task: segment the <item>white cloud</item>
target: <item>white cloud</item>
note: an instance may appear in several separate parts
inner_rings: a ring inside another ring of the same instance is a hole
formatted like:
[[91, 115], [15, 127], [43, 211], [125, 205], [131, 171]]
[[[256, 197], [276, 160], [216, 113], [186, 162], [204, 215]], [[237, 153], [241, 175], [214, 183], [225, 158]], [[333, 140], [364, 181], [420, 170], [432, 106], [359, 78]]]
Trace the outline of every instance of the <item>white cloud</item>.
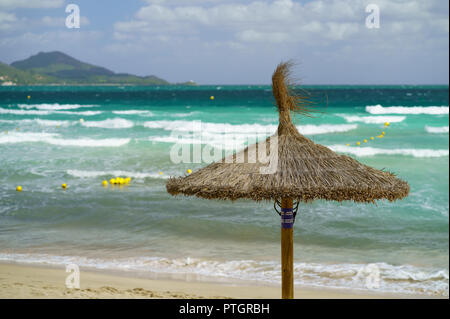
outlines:
[[39, 23], [35, 23], [38, 21], [31, 20], [23, 17], [19, 19], [16, 16], [14, 12], [15, 9], [26, 8], [30, 9], [43, 8], [55, 8], [60, 7], [64, 4], [64, 0], [0, 0], [0, 31], [16, 31], [25, 29], [27, 27], [42, 24], [49, 25], [50, 21], [50, 17], [44, 17]]
[[54, 8], [63, 6], [64, 0], [0, 0], [0, 8], [10, 9], [21, 8]]
[[[348, 40], [356, 36], [364, 36], [367, 31], [364, 23], [367, 13], [365, 12], [366, 0], [332, 0], [328, 1], [314, 0], [303, 4], [292, 0], [260, 1], [254, 1], [243, 4], [218, 1], [197, 1], [198, 5], [186, 5], [181, 1], [146, 1], [150, 3], [140, 8], [133, 19], [116, 23], [115, 28], [117, 39], [126, 39], [125, 33], [139, 34], [143, 35], [164, 33], [166, 37], [197, 34], [206, 41], [216, 34], [224, 41], [233, 41], [258, 43], [291, 41], [293, 43], [300, 41], [323, 43], [327, 41], [339, 41]], [[383, 34], [392, 36], [401, 35], [409, 31], [417, 32], [427, 29], [432, 25], [437, 29], [448, 34], [448, 16], [442, 15], [434, 10], [435, 2], [418, 0], [410, 2], [378, 0], [381, 10]]]
[[285, 33], [279, 32], [264, 32], [264, 33], [252, 30], [246, 30], [237, 34], [237, 38], [243, 42], [261, 42], [265, 41], [269, 42], [276, 43], [287, 41], [289, 41], [289, 35]]
[[[213, 78], [206, 70], [216, 70], [217, 77], [225, 84], [233, 71], [240, 72], [240, 68], [233, 69], [232, 65], [244, 65], [245, 73], [238, 78], [245, 83], [252, 82], [244, 77], [258, 78], [257, 74], [270, 73], [272, 67], [282, 59], [292, 58], [307, 62], [303, 67], [305, 73], [310, 75], [305, 79], [314, 83], [356, 83], [360, 80], [372, 83], [398, 81], [402, 78], [412, 81], [408, 73], [420, 81], [434, 82], [439, 77], [435, 61], [448, 54], [448, 39], [449, 27], [448, 4], [439, 0], [424, 1], [420, 0], [311, 0], [305, 1], [283, 0], [213, 0], [209, 1], [159, 0], [147, 0], [131, 18], [116, 22], [114, 26], [113, 41], [107, 45], [110, 53], [129, 57], [130, 52], [137, 56], [158, 56], [162, 62], [149, 62], [154, 68], [163, 63], [177, 66], [172, 76], [179, 72], [201, 72], [197, 66], [201, 63], [204, 79]], [[369, 3], [377, 3], [380, 8], [380, 29], [367, 29], [364, 23], [368, 14], [365, 9]], [[423, 71], [416, 66], [423, 65]]]
[[272, 2], [252, 2], [248, 4], [222, 3], [210, 6], [169, 6], [164, 2], [152, 3], [140, 9], [136, 14], [134, 19], [130, 21], [115, 23], [115, 30], [119, 32], [158, 33], [163, 32], [177, 34], [185, 33], [189, 34], [207, 32], [229, 32], [235, 40], [255, 42], [264, 42], [268, 39], [274, 42], [282, 41], [291, 37], [294, 30], [309, 23], [306, 18], [303, 6], [290, 0], [279, 0]]
[[17, 21], [15, 14], [5, 12], [1, 12], [0, 10], [0, 31], [5, 31], [11, 29], [16, 21]]
[[81, 46], [84, 45], [91, 45], [90, 43], [95, 42], [103, 36], [102, 32], [94, 31], [82, 31], [74, 32], [67, 30], [61, 30], [57, 31], [51, 31], [39, 33], [30, 32], [26, 32], [18, 36], [4, 37], [0, 38], [0, 48], [7, 50], [20, 48], [28, 52], [26, 54], [34, 54], [38, 51], [60, 50], [66, 52], [73, 49], [74, 46], [81, 50], [86, 49]]
[[334, 40], [342, 40], [351, 36], [357, 33], [359, 29], [359, 24], [355, 23], [345, 23], [328, 22], [326, 25], [329, 31], [325, 33], [327, 38]]
[[[143, 0], [146, 2], [150, 4], [156, 4], [175, 5], [186, 4], [186, 0]], [[189, 0], [189, 4], [191, 5], [196, 4], [202, 4], [202, 5], [215, 3], [226, 2], [230, 0]]]
[[[66, 28], [65, 24], [66, 18], [64, 17], [58, 17], [44, 16], [40, 21], [41, 24], [48, 27], [57, 27]], [[80, 20], [80, 24], [82, 27], [88, 25], [89, 25], [90, 22], [87, 17], [81, 15]]]

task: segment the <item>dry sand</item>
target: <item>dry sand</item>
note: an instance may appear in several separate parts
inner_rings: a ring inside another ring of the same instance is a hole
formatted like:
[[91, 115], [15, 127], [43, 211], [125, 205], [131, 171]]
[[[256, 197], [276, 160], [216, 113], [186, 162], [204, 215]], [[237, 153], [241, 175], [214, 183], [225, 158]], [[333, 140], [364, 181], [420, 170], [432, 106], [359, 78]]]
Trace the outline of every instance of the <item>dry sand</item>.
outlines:
[[[0, 263], [0, 298], [252, 298], [280, 298], [280, 287], [275, 287], [248, 285], [236, 285], [217, 283], [194, 282], [170, 280], [157, 280], [127, 276], [81, 270], [80, 277], [80, 289], [68, 289], [65, 285], [65, 280], [68, 275], [63, 267], [59, 268], [46, 268], [38, 266], [34, 266]], [[394, 298], [415, 297], [409, 296], [347, 291], [318, 289], [295, 289], [295, 298]]]

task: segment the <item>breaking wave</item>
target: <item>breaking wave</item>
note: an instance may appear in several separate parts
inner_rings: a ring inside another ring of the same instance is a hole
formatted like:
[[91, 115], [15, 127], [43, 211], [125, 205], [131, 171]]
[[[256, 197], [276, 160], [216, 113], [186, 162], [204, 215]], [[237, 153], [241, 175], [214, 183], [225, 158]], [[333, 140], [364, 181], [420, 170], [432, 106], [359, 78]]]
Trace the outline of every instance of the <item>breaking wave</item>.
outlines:
[[102, 111], [84, 111], [76, 112], [66, 111], [44, 110], [39, 110], [17, 109], [10, 109], [0, 108], [0, 114], [26, 115], [43, 115], [58, 114], [75, 115], [79, 115], [90, 116], [97, 115], [102, 113]]
[[404, 121], [406, 118], [406, 116], [362, 116], [352, 115], [338, 114], [338, 116], [343, 117], [346, 121], [350, 123], [357, 122], [361, 122], [367, 124], [383, 124], [387, 122], [395, 123]]
[[435, 157], [440, 157], [449, 156], [449, 150], [417, 149], [386, 149], [370, 147], [356, 147], [340, 145], [333, 145], [328, 147], [337, 152], [346, 153], [354, 155], [360, 157], [380, 155], [398, 155], [411, 156], [420, 158]]
[[121, 115], [140, 115], [151, 116], [155, 115], [150, 111], [142, 110], [126, 110], [122, 111], [115, 111], [111, 112], [114, 114]]
[[449, 126], [437, 127], [435, 127], [425, 126], [425, 130], [429, 133], [440, 134], [445, 133], [449, 133]]
[[[277, 125], [269, 124], [265, 125], [261, 124], [239, 124], [217, 123], [212, 123], [196, 121], [149, 121], [144, 123], [144, 127], [155, 129], [162, 129], [167, 131], [188, 132], [226, 133], [257, 133], [272, 134], [277, 130]], [[358, 126], [355, 124], [323, 124], [321, 125], [301, 125], [297, 127], [302, 134], [309, 135], [345, 132], [356, 129]]]
[[122, 146], [129, 143], [130, 139], [128, 138], [119, 138], [97, 139], [84, 138], [78, 139], [67, 139], [60, 136], [60, 134], [52, 133], [46, 133], [18, 132], [14, 131], [7, 134], [0, 135], [0, 144], [32, 143], [45, 143], [55, 145], [65, 146], [86, 147], [117, 147]]
[[434, 115], [445, 114], [449, 114], [449, 106], [396, 106], [384, 107], [381, 105], [376, 105], [372, 106], [366, 106], [366, 111], [372, 114], [429, 114]]
[[106, 128], [111, 129], [117, 129], [130, 128], [134, 126], [134, 124], [132, 121], [120, 118], [115, 118], [113, 119], [108, 119], [101, 121], [91, 121], [83, 122], [82, 125], [86, 127]]
[[53, 104], [18, 104], [18, 107], [24, 109], [33, 109], [44, 110], [65, 110], [82, 108], [99, 107], [99, 105], [91, 105], [71, 104], [61, 104], [55, 103]]

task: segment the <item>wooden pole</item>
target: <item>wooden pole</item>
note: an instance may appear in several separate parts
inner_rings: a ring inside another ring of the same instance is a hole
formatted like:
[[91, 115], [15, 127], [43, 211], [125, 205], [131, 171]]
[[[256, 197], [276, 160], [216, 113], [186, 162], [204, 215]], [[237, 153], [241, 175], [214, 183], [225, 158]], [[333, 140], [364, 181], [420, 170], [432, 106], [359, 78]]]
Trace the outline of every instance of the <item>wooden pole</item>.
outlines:
[[294, 299], [293, 271], [293, 226], [294, 222], [293, 209], [293, 200], [289, 198], [283, 198], [281, 201], [281, 259], [282, 281], [282, 299]]

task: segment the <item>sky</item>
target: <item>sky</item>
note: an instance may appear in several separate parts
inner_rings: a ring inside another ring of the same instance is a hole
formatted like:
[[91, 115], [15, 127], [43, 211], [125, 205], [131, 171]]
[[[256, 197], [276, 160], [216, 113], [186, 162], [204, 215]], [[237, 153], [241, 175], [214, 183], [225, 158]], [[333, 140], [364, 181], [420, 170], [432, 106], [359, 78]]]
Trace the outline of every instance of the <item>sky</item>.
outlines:
[[[42, 51], [62, 51], [82, 61], [108, 68], [116, 72], [125, 72], [140, 75], [155, 75], [172, 82], [194, 81], [200, 84], [269, 84], [273, 70], [280, 61], [293, 60], [296, 64], [295, 75], [302, 84], [449, 84], [449, 4], [447, 0], [315, 0], [305, 1], [283, 0], [129, 0], [0, 0], [0, 62], [9, 63], [23, 59]], [[67, 4], [77, 4], [81, 15], [80, 28], [67, 29], [65, 22], [68, 15], [65, 11]], [[368, 28], [365, 21], [372, 12], [365, 12], [368, 4], [375, 4], [379, 9], [379, 28]]]

